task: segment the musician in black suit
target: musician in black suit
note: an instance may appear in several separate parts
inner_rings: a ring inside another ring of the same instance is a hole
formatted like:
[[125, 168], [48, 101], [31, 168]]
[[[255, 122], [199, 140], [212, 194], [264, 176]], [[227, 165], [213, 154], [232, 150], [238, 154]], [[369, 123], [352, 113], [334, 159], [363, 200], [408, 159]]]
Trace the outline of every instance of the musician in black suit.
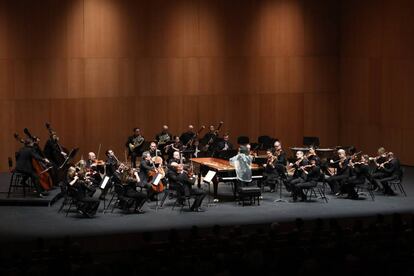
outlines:
[[328, 177], [326, 180], [331, 189], [331, 193], [338, 195], [342, 194], [339, 191], [340, 187], [347, 181], [350, 176], [349, 159], [347, 158], [345, 150], [341, 149], [337, 151], [339, 159], [336, 161], [331, 160], [330, 166], [336, 168], [336, 173], [333, 175]]
[[232, 150], [233, 148], [233, 146], [229, 140], [229, 134], [227, 133], [225, 133], [222, 140], [218, 142], [217, 142], [216, 146], [216, 150], [221, 151]]
[[183, 144], [183, 145], [187, 145], [191, 139], [193, 139], [195, 136], [194, 128], [193, 125], [189, 125], [187, 131], [182, 133], [180, 137], [180, 139]]
[[200, 207], [204, 198], [205, 198], [206, 194], [202, 189], [197, 188], [193, 188], [194, 183], [195, 179], [189, 177], [187, 173], [183, 170], [183, 165], [175, 162], [171, 164], [171, 169], [169, 169], [168, 174], [169, 184], [172, 189], [177, 191], [180, 200], [179, 204], [184, 204], [183, 200], [184, 200], [183, 196], [189, 196], [194, 197], [194, 201], [190, 209], [191, 211], [200, 212], [204, 211]]
[[274, 143], [274, 146], [272, 150], [272, 154], [277, 157], [277, 161], [276, 168], [278, 172], [280, 177], [285, 178], [286, 178], [286, 171], [287, 159], [286, 154], [283, 149], [282, 146], [281, 142], [278, 140], [277, 139]]
[[151, 183], [148, 182], [149, 176], [150, 171], [154, 169], [156, 165], [152, 160], [152, 158], [149, 152], [145, 151], [142, 155], [142, 158], [140, 164], [140, 169], [139, 174], [140, 182], [139, 186], [145, 188], [147, 191], [147, 197], [152, 200], [155, 200], [154, 195], [155, 197], [155, 192], [153, 191]]
[[155, 136], [155, 140], [157, 141], [158, 147], [161, 151], [163, 154], [165, 151], [165, 147], [172, 139], [173, 137], [170, 132], [169, 134], [168, 128], [169, 129], [167, 125], [164, 125], [161, 132], [159, 133]]
[[266, 163], [262, 165], [264, 166], [263, 178], [263, 185], [267, 185], [269, 186], [271, 190], [270, 191], [272, 194], [275, 190], [275, 186], [277, 181], [279, 177], [279, 173], [277, 169], [277, 165], [278, 161], [276, 156], [273, 155], [271, 150], [270, 149], [266, 151], [267, 159]]
[[308, 165], [308, 161], [305, 157], [303, 151], [297, 151], [296, 153], [296, 157], [297, 159], [295, 163], [290, 163], [289, 166], [290, 167], [294, 169], [294, 172], [292, 176], [287, 178], [286, 187], [288, 191], [292, 191], [295, 185], [305, 182], [306, 176], [306, 175], [303, 169], [304, 166]]
[[314, 147], [310, 147], [308, 153], [307, 152], [306, 157], [308, 160], [309, 161], [313, 159], [315, 160], [317, 166], [320, 166], [321, 164], [321, 160], [319, 156], [317, 155]]
[[395, 195], [394, 191], [390, 187], [388, 182], [394, 180], [400, 179], [402, 173], [401, 169], [400, 162], [394, 155], [392, 152], [389, 152], [386, 157], [389, 158], [378, 167], [378, 171], [383, 173], [384, 177], [380, 178], [376, 178], [375, 180], [378, 185], [383, 187], [383, 193], [387, 195]]
[[28, 178], [30, 178], [37, 192], [40, 197], [46, 196], [47, 194], [41, 186], [39, 180], [39, 176], [36, 174], [32, 164], [32, 160], [35, 159], [42, 162], [49, 163], [49, 160], [43, 157], [37, 153], [33, 146], [34, 142], [29, 139], [25, 140], [25, 146], [18, 151], [16, 155], [16, 163], [15, 172], [23, 174], [23, 182], [26, 182]]
[[88, 183], [88, 181], [85, 176], [77, 173], [75, 167], [68, 167], [67, 177], [65, 183], [69, 195], [76, 199], [76, 205], [79, 213], [87, 217], [92, 217], [95, 215], [100, 203], [99, 199], [93, 198], [90, 193], [92, 189]]
[[314, 160], [314, 158], [309, 161], [310, 162], [309, 164], [299, 168], [299, 170], [302, 170], [304, 174], [304, 182], [297, 183], [297, 184], [292, 186], [292, 190], [293, 200], [296, 201], [298, 196], [300, 195], [301, 197], [301, 201], [306, 201], [308, 196], [304, 193], [303, 189], [307, 189], [318, 186], [317, 185], [318, 180], [319, 181], [321, 173], [320, 167], [318, 165], [315, 158]]
[[115, 174], [118, 186], [115, 186], [115, 190], [121, 202], [121, 206], [124, 210], [128, 210], [130, 207], [134, 206], [134, 212], [139, 213], [144, 213], [142, 208], [145, 203], [147, 199], [147, 194], [141, 191], [137, 191], [137, 187], [141, 187], [140, 183], [140, 179], [137, 172], [135, 168], [127, 168], [120, 166], [124, 168], [119, 168]]
[[128, 137], [128, 139], [125, 145], [127, 147], [131, 161], [131, 166], [136, 169], [136, 160], [138, 156], [142, 154], [145, 139], [141, 134], [141, 132], [139, 128], [134, 128], [133, 130], [134, 134], [132, 136]]
[[51, 161], [54, 166], [57, 167], [61, 166], [65, 160], [67, 156], [67, 154], [64, 149], [60, 146], [59, 142], [59, 138], [54, 132], [47, 141], [44, 147], [44, 154], [47, 159]]
[[156, 142], [152, 142], [151, 141], [150, 146], [149, 152], [151, 157], [158, 156], [162, 156], [162, 155], [161, 151], [157, 148], [157, 146]]
[[168, 168], [171, 168], [171, 164], [174, 163], [178, 163], [178, 164], [182, 163], [181, 160], [180, 152], [179, 151], [175, 151], [172, 156], [168, 161]]
[[216, 131], [214, 126], [212, 125], [210, 125], [209, 130], [203, 137], [200, 141], [200, 142], [203, 146], [203, 150], [205, 151], [212, 152], [213, 150], [214, 144], [216, 140], [217, 136], [217, 131]]
[[175, 136], [174, 138], [174, 142], [172, 143], [171, 143], [165, 147], [166, 151], [166, 152], [168, 155], [168, 159], [170, 159], [172, 158], [174, 153], [177, 152], [181, 153], [184, 147], [182, 141], [181, 143], [180, 138], [179, 136]]
[[354, 199], [358, 199], [358, 194], [355, 189], [355, 186], [358, 185], [364, 184], [367, 179], [369, 180], [370, 178], [370, 169], [368, 164], [369, 162], [369, 156], [367, 155], [363, 155], [360, 162], [355, 162], [351, 159], [349, 162], [350, 169], [351, 171], [351, 175], [350, 177], [344, 184], [341, 188], [341, 193], [345, 193], [347, 194], [347, 198]]

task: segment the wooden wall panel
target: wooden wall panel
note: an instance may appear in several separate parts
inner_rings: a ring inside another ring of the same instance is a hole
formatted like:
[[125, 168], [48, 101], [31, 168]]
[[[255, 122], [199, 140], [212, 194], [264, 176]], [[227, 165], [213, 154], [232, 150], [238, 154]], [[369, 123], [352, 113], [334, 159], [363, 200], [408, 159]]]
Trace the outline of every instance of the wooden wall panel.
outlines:
[[414, 113], [412, 107], [414, 83], [413, 78], [414, 68], [412, 47], [414, 43], [414, 20], [412, 16], [414, 9], [414, 5], [412, 1], [401, 0], [397, 1], [383, 0], [379, 1], [342, 1], [340, 91], [341, 99], [340, 126], [340, 139], [343, 144], [352, 136], [347, 131], [358, 130], [355, 146], [373, 154], [379, 146], [384, 146], [388, 150], [396, 153], [404, 164], [414, 165], [414, 157], [406, 152], [412, 152], [414, 146], [407, 141], [412, 137]]
[[[320, 0], [310, 2], [301, 0], [253, 1], [190, 0], [156, 1], [113, 0], [33, 1], [28, 0], [10, 1], [0, 0], [0, 104], [2, 108], [2, 126], [5, 131], [0, 138], [4, 140], [0, 157], [0, 170], [6, 170], [7, 157], [19, 147], [12, 139], [12, 133], [28, 127], [44, 141], [49, 137], [43, 123], [49, 121], [61, 137], [62, 144], [70, 148], [80, 147], [79, 157], [97, 149], [102, 144], [101, 159], [104, 149], [111, 148], [123, 159], [124, 144], [133, 127], [140, 127], [145, 137], [152, 140], [163, 124], [168, 124], [172, 133], [180, 133], [191, 123], [197, 128], [202, 124], [209, 125], [224, 121], [222, 132], [230, 132], [232, 141], [236, 143], [237, 135], [248, 135], [254, 143], [259, 135], [267, 134], [282, 139], [285, 147], [301, 145], [303, 134], [321, 136], [322, 142], [337, 145], [337, 117], [329, 115], [339, 92], [338, 27], [339, 21], [333, 22], [337, 15], [339, 6], [336, 1]], [[409, 109], [403, 108], [403, 114], [411, 114]], [[403, 99], [409, 99], [411, 95], [406, 93]]]

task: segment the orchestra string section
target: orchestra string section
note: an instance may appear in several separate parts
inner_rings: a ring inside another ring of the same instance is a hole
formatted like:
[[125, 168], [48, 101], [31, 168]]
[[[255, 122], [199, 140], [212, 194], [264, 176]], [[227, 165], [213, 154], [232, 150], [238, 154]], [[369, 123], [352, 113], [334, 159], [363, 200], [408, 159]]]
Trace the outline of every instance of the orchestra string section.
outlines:
[[144, 205], [152, 205], [156, 209], [164, 207], [167, 201], [172, 202], [174, 207], [187, 208], [192, 212], [206, 212], [204, 201], [207, 196], [215, 203], [219, 203], [221, 196], [218, 188], [220, 183], [230, 183], [233, 191], [231, 200], [241, 201], [245, 195], [254, 195], [259, 200], [274, 193], [273, 197], [293, 202], [300, 201], [307, 202], [316, 188], [321, 197], [327, 200], [326, 194], [336, 197], [359, 199], [358, 189], [363, 185], [373, 194], [395, 195], [395, 190], [391, 184], [402, 180], [403, 172], [398, 157], [391, 152], [380, 146], [376, 156], [370, 156], [352, 147], [319, 148], [317, 143], [300, 148], [291, 148], [286, 152], [279, 139], [268, 137], [254, 144], [244, 137], [239, 137], [237, 146], [230, 143], [230, 133], [220, 133], [223, 121], [215, 125], [195, 127], [191, 125], [179, 135], [172, 135], [167, 125], [162, 126], [159, 133], [152, 139], [145, 136], [139, 127], [133, 128], [131, 135], [125, 139], [125, 153], [121, 153], [122, 158], [110, 148], [102, 150], [100, 145], [97, 152], [89, 152], [86, 160], [77, 158], [78, 148], [68, 149], [61, 145], [58, 134], [49, 123], [44, 124], [49, 137], [42, 147], [40, 139], [25, 128], [23, 137], [15, 132], [14, 137], [21, 147], [16, 154], [16, 164], [12, 174], [21, 174], [23, 183], [31, 186], [38, 197], [47, 197], [50, 189], [59, 189], [63, 199], [61, 210], [70, 201], [69, 208], [73, 205], [79, 214], [88, 217], [94, 217], [101, 204], [104, 211], [120, 208], [124, 212], [145, 213]]

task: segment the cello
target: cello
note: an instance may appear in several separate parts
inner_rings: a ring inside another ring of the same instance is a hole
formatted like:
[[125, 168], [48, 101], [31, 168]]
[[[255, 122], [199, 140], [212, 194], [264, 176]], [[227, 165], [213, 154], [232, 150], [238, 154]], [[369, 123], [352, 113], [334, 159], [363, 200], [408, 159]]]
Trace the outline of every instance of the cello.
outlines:
[[[165, 184], [164, 184], [162, 179], [165, 177], [165, 172], [163, 167], [162, 166], [163, 161], [162, 157], [158, 156], [154, 156], [152, 160], [153, 169], [148, 172], [148, 183], [151, 183], [151, 187], [154, 192], [159, 193], [163, 192], [165, 188]], [[157, 184], [153, 183], [158, 174], [162, 175], [161, 176], [161, 179]], [[158, 167], [155, 166], [158, 165]]]
[[[42, 163], [41, 161], [37, 160], [34, 158], [32, 158], [32, 165], [35, 172], [39, 178], [39, 183], [44, 190], [46, 191], [50, 190], [53, 186], [53, 182], [48, 171], [51, 167], [47, 167], [47, 165]], [[38, 138], [31, 135], [31, 134], [26, 127], [24, 130], [24, 132], [33, 143], [35, 144], [35, 148], [42, 157], [44, 155], [43, 154], [38, 146]], [[13, 137], [18, 141], [23, 144], [25, 144], [25, 142], [16, 132]]]

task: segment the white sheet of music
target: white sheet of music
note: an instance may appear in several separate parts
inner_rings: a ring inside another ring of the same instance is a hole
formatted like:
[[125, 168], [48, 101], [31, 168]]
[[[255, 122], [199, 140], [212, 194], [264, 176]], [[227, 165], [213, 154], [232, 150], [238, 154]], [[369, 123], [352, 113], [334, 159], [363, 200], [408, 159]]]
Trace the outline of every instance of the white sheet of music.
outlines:
[[207, 182], [211, 182], [213, 178], [216, 174], [216, 172], [211, 170], [209, 170], [205, 177], [204, 176], [203, 181]]
[[156, 177], [155, 177], [153, 182], [152, 183], [152, 184], [157, 185], [158, 185], [162, 177], [162, 175], [161, 174], [157, 174]]
[[102, 181], [101, 185], [100, 186], [101, 189], [105, 189], [106, 186], [110, 178], [107, 176], [106, 175]]

